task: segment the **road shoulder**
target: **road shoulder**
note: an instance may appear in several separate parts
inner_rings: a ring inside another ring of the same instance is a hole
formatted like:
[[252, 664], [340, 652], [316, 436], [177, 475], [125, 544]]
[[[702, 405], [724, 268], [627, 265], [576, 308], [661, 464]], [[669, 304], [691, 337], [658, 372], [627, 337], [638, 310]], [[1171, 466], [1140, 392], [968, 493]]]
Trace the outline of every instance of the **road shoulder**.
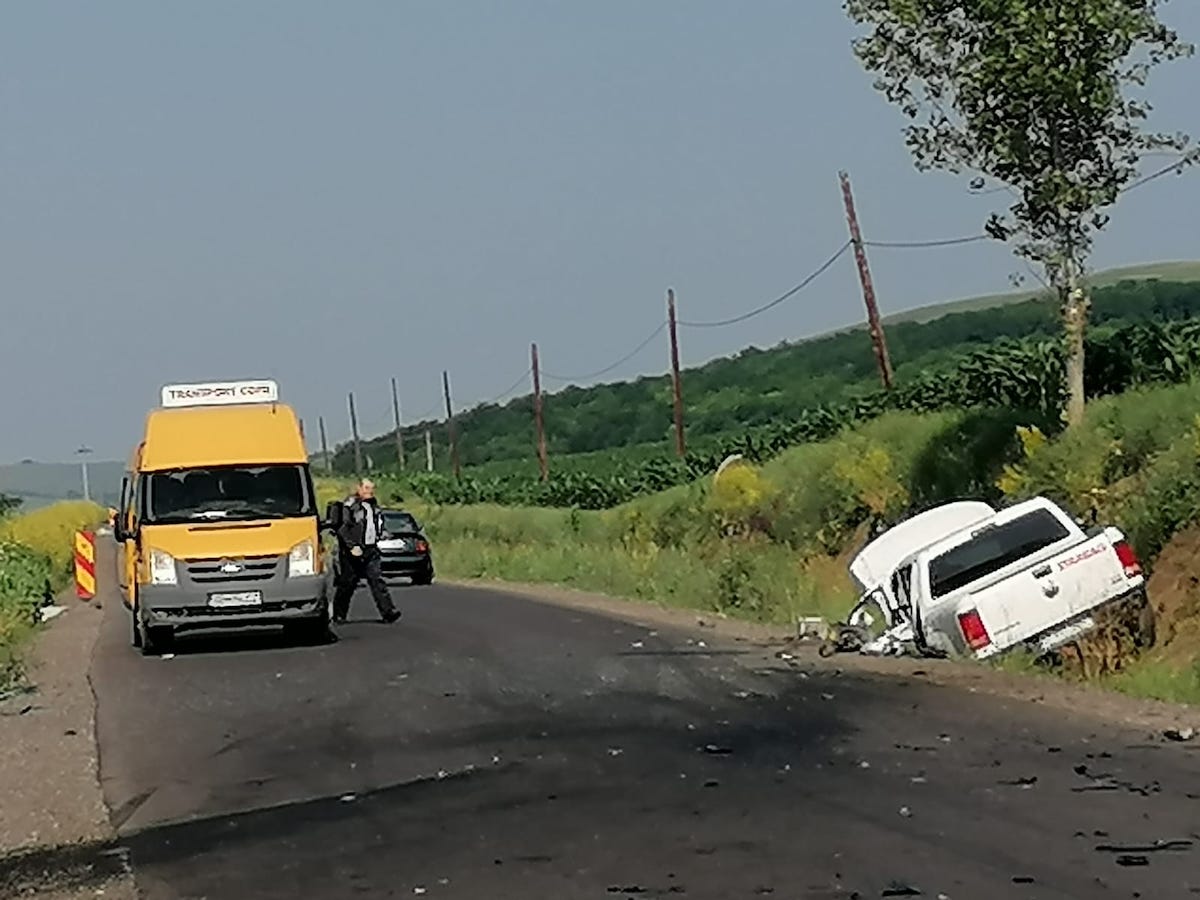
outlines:
[[818, 657], [815, 642], [796, 640], [794, 630], [744, 621], [693, 609], [663, 606], [551, 585], [471, 580], [444, 581], [459, 587], [501, 592], [544, 603], [577, 609], [651, 627], [671, 628], [691, 633], [695, 639], [734, 642], [747, 646], [746, 661], [758, 669], [766, 665], [813, 670], [853, 672], [860, 675], [932, 684], [952, 689], [1042, 705], [1075, 719], [1148, 731], [1159, 741], [1165, 731], [1190, 727], [1200, 732], [1200, 708], [1132, 697], [1097, 687], [1040, 675], [1010, 673], [989, 666], [960, 661], [870, 657], [846, 653], [827, 660]]
[[130, 874], [113, 845], [114, 834], [99, 782], [99, 764], [95, 733], [95, 700], [88, 676], [102, 618], [100, 606], [68, 598], [64, 602], [68, 609], [35, 638], [28, 680], [30, 688], [0, 702], [0, 839], [0, 896], [28, 896], [54, 900], [97, 895], [120, 900], [137, 896]]

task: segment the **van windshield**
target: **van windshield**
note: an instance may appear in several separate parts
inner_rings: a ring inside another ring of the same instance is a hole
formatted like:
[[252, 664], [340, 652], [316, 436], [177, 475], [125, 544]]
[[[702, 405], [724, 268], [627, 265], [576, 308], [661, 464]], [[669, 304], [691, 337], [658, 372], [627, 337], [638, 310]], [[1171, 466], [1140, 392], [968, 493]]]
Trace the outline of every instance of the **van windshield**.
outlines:
[[303, 465], [265, 465], [261, 466], [227, 466], [183, 469], [149, 473], [144, 477], [146, 522], [161, 524], [189, 522], [284, 518], [314, 515], [311, 484], [307, 470]]
[[1048, 510], [1040, 509], [993, 527], [980, 531], [972, 539], [949, 550], [931, 561], [929, 567], [931, 597], [936, 599], [951, 593], [1066, 538], [1069, 534], [1064, 525]]

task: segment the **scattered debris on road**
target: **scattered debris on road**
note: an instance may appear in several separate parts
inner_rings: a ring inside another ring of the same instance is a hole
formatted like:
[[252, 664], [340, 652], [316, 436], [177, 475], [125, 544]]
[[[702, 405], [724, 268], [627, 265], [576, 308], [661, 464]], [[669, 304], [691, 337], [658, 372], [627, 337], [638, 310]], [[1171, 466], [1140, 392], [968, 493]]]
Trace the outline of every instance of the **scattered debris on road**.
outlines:
[[45, 623], [57, 617], [66, 611], [66, 606], [51, 605], [40, 608], [39, 614], [41, 622]]
[[1125, 867], [1144, 867], [1149, 865], [1149, 858], [1143, 855], [1121, 855], [1116, 858], [1116, 864]]
[[1187, 742], [1193, 740], [1196, 735], [1195, 729], [1191, 727], [1185, 727], [1177, 729], [1174, 728], [1164, 731], [1163, 736], [1170, 741], [1181, 742]]
[[897, 881], [894, 881], [880, 893], [882, 898], [917, 897], [922, 896], [922, 892], [914, 886]]

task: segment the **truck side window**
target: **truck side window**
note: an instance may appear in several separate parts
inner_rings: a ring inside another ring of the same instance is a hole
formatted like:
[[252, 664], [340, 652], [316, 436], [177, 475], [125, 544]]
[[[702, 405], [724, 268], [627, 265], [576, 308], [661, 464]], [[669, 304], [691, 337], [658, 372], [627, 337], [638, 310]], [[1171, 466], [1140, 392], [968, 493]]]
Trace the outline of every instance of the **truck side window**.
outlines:
[[892, 595], [900, 606], [909, 607], [911, 600], [911, 567], [907, 566], [893, 573], [891, 580], [891, 587]]

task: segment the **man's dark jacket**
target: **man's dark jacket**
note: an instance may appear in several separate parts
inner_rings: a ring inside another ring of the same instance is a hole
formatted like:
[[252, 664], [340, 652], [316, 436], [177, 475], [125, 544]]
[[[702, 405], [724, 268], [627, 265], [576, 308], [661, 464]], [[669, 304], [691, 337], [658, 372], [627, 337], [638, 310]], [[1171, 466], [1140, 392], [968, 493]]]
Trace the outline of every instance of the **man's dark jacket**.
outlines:
[[361, 498], [355, 497], [344, 501], [337, 533], [339, 541], [345, 550], [355, 547], [364, 547], [368, 515], [375, 517], [375, 537], [377, 542], [384, 538], [384, 521], [377, 502], [374, 498], [365, 500]]

